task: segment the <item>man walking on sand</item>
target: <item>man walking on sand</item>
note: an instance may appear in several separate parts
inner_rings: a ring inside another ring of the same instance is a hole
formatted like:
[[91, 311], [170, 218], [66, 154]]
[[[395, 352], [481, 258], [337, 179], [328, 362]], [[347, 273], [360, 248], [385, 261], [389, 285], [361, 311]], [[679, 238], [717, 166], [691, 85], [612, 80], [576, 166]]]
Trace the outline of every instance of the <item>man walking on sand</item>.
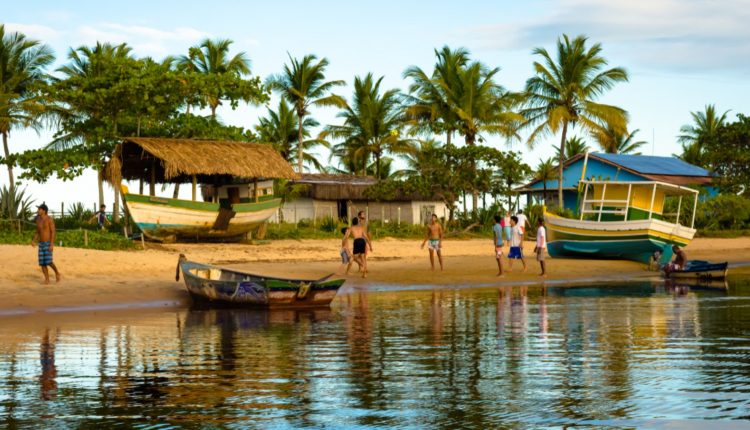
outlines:
[[38, 242], [38, 260], [45, 279], [44, 284], [50, 284], [48, 266], [52, 268], [55, 274], [56, 282], [60, 282], [61, 276], [56, 266], [53, 262], [53, 255], [54, 243], [56, 236], [56, 231], [53, 219], [48, 216], [48, 209], [47, 204], [43, 203], [38, 206], [36, 221], [35, 219], [37, 231], [32, 241], [32, 246]]
[[427, 242], [428, 244], [429, 256], [432, 270], [435, 271], [434, 258], [434, 254], [437, 253], [441, 271], [443, 270], [443, 261], [441, 252], [443, 235], [443, 230], [436, 214], [432, 214], [430, 222], [427, 227], [426, 237], [421, 246], [422, 250]]
[[535, 253], [536, 259], [540, 264], [541, 270], [540, 277], [546, 277], [545, 257], [546, 241], [546, 230], [544, 226], [544, 221], [540, 218], [538, 221], [538, 227], [536, 237]]
[[[501, 227], [503, 220], [500, 215], [495, 215], [494, 220], [495, 222], [493, 226], [493, 238], [494, 252], [496, 260], [498, 266], [498, 270], [497, 277], [503, 277], [502, 262], [502, 258], [503, 236], [504, 227]], [[507, 236], [509, 240], [510, 232]]]
[[524, 235], [523, 231], [519, 226], [519, 221], [517, 216], [511, 216], [511, 231], [510, 250], [508, 254], [509, 264], [508, 272], [512, 272], [513, 260], [516, 259], [520, 259], [523, 266], [523, 272], [526, 272], [526, 265], [523, 254], [522, 245]]

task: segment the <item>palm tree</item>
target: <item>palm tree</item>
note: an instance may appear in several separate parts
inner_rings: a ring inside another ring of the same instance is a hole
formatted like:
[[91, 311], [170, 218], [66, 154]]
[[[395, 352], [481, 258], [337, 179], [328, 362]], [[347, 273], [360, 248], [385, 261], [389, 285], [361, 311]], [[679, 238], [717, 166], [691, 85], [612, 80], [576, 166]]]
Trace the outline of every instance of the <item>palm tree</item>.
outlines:
[[718, 131], [725, 123], [729, 110], [719, 115], [716, 110], [715, 105], [706, 105], [704, 112], [691, 112], [693, 124], [683, 125], [680, 129], [681, 134], [678, 137], [678, 142], [682, 145], [683, 151], [681, 158], [687, 162], [701, 166], [705, 165], [703, 158], [703, 149], [706, 142], [715, 138]]
[[[285, 100], [281, 99], [277, 110], [268, 109], [268, 117], [258, 119], [259, 123], [255, 128], [262, 142], [271, 143], [284, 159], [295, 165], [298, 154], [298, 119], [296, 114]], [[304, 118], [303, 135], [306, 139], [303, 142], [304, 149], [308, 150], [313, 147], [319, 145], [330, 147], [329, 143], [322, 139], [310, 139], [310, 129], [320, 124], [312, 118]], [[304, 162], [319, 170], [324, 166], [309, 152], [303, 151], [304, 157]]]
[[[542, 62], [533, 62], [536, 75], [527, 80], [525, 89], [527, 106], [523, 113], [526, 118], [525, 126], [534, 127], [528, 138], [528, 146], [533, 146], [541, 137], [561, 131], [560, 150], [561, 158], [565, 158], [565, 144], [569, 127], [577, 125], [586, 131], [591, 132], [602, 129], [608, 125], [618, 130], [624, 130], [627, 122], [627, 113], [619, 107], [595, 102], [594, 100], [617, 83], [628, 80], [628, 75], [625, 69], [617, 67], [603, 70], [608, 61], [601, 55], [602, 49], [598, 43], [586, 48], [587, 37], [579, 36], [571, 40], [566, 34], [557, 40], [557, 51], [555, 60], [545, 48], [534, 48], [533, 53], [542, 57]], [[559, 163], [558, 204], [563, 207], [563, 163]]]
[[534, 173], [534, 179], [541, 181], [543, 182], [544, 201], [546, 204], [547, 194], [547, 181], [557, 179], [557, 172], [555, 171], [555, 167], [552, 157], [545, 160], [541, 160]]
[[466, 66], [469, 61], [469, 51], [463, 48], [452, 50], [445, 45], [440, 51], [434, 50], [437, 60], [432, 74], [428, 76], [421, 68], [414, 66], [407, 68], [403, 74], [404, 78], [409, 78], [413, 81], [409, 88], [409, 95], [405, 97], [407, 117], [417, 133], [423, 133], [427, 131], [434, 133], [445, 132], [447, 145], [451, 144], [453, 134], [458, 128], [458, 117], [449, 105], [448, 95], [440, 84], [444, 82], [456, 82], [460, 69]]
[[[187, 70], [196, 72], [205, 75], [212, 75], [233, 74], [237, 76], [242, 76], [250, 74], [250, 61], [244, 52], [239, 52], [229, 59], [229, 49], [233, 41], [226, 39], [215, 39], [217, 40], [204, 39], [199, 45], [191, 47], [187, 56], [182, 56], [178, 58], [177, 65]], [[211, 110], [211, 116], [215, 119], [217, 107], [221, 104], [222, 92], [218, 87], [209, 91], [206, 96], [206, 100]]]
[[560, 148], [553, 145], [556, 154], [555, 159], [559, 160], [564, 163], [568, 159], [579, 154], [583, 154], [590, 149], [589, 148], [585, 141], [581, 137], [577, 136], [572, 137], [567, 139], [565, 143], [564, 150], [565, 158], [562, 158]]
[[[131, 48], [124, 43], [119, 45], [97, 42], [94, 47], [82, 46], [76, 49], [71, 48], [68, 54], [69, 63], [57, 69], [65, 78], [53, 80], [57, 83], [61, 83], [66, 80], [73, 81], [77, 91], [88, 91], [87, 83], [96, 88], [104, 85], [101, 81], [107, 76], [108, 70], [120, 61], [130, 58]], [[75, 100], [60, 100], [68, 106], [64, 109], [57, 109], [55, 113], [60, 117], [63, 122], [77, 123], [69, 133], [57, 135], [45, 149], [64, 150], [79, 145], [89, 146], [94, 148], [102, 144], [100, 130], [95, 130], [102, 125], [109, 115], [100, 99], [89, 98], [76, 96]], [[103, 163], [98, 172], [98, 182], [99, 204], [104, 204], [104, 191], [103, 187], [104, 173]], [[109, 100], [109, 105], [116, 104], [116, 101]], [[115, 188], [115, 195], [119, 191]]]
[[380, 88], [383, 76], [375, 81], [372, 74], [368, 73], [364, 78], [355, 77], [354, 84], [354, 93], [351, 105], [347, 104], [337, 116], [344, 119], [344, 123], [340, 125], [330, 125], [325, 128], [320, 137], [324, 139], [328, 137], [343, 139], [343, 143], [339, 145], [338, 153], [347, 153], [355, 160], [360, 160], [362, 166], [366, 166], [370, 156], [374, 156], [375, 170], [375, 176], [381, 178], [382, 157], [387, 153], [401, 153], [409, 150], [410, 139], [404, 139], [401, 135], [401, 129], [404, 123], [403, 109], [400, 103], [399, 90], [395, 89], [388, 90], [382, 93]]
[[394, 173], [395, 176], [405, 178], [420, 176], [433, 167], [435, 163], [434, 154], [442, 148], [442, 144], [434, 139], [422, 140], [415, 143], [411, 144], [409, 150], [400, 155], [406, 164], [406, 168], [399, 170]]
[[635, 141], [635, 135], [639, 132], [639, 128], [629, 132], [625, 131], [624, 133], [620, 132], [611, 126], [604, 129], [595, 131], [592, 136], [597, 142], [603, 151], [607, 153], [620, 154], [625, 154], [642, 155], [636, 150], [647, 143], [646, 141]]
[[[330, 92], [334, 87], [344, 85], [344, 80], [325, 81], [325, 70], [329, 64], [327, 59], [323, 58], [316, 62], [317, 58], [315, 55], [307, 55], [300, 60], [289, 57], [291, 65], [285, 65], [283, 74], [271, 76], [268, 80], [269, 87], [281, 93], [282, 96], [294, 106], [298, 119], [298, 141], [303, 141], [303, 131], [304, 119], [310, 106], [332, 106], [343, 107], [347, 105], [343, 98]], [[297, 161], [299, 174], [303, 172], [304, 150], [303, 145], [298, 145]]]
[[36, 86], [46, 80], [45, 70], [54, 60], [54, 55], [49, 47], [18, 32], [6, 33], [4, 25], [0, 23], [0, 134], [2, 134], [4, 154], [6, 159], [9, 178], [8, 194], [15, 197], [15, 184], [13, 170], [13, 163], [9, 160], [10, 154], [8, 141], [11, 130], [17, 128], [32, 128], [38, 131], [42, 126], [41, 121], [45, 108], [45, 104], [35, 89]]

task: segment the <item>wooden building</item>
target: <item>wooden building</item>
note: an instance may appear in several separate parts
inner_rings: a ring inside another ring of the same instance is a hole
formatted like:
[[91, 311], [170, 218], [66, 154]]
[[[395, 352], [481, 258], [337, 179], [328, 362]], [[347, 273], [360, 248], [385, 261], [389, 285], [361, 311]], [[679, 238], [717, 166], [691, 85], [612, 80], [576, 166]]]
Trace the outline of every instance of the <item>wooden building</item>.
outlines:
[[[294, 184], [304, 185], [301, 195], [292, 201], [285, 203], [281, 209], [284, 222], [294, 222], [331, 217], [338, 219], [350, 219], [361, 210], [366, 211], [369, 220], [377, 220], [387, 222], [398, 222], [412, 224], [425, 224], [433, 212], [441, 218], [447, 218], [449, 212], [444, 202], [432, 197], [402, 195], [390, 200], [376, 201], [365, 196], [365, 191], [377, 182], [376, 178], [350, 175], [317, 174], [302, 174], [300, 178], [293, 181]], [[278, 221], [278, 217], [270, 221]]]

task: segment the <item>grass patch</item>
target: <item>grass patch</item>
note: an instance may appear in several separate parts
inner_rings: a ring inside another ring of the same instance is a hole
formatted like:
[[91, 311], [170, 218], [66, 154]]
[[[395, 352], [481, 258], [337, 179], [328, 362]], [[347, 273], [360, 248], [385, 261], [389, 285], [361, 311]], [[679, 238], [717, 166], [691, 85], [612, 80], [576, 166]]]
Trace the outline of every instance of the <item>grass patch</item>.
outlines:
[[[108, 232], [88, 231], [88, 246], [85, 245], [85, 235], [84, 230], [66, 230], [57, 232], [55, 244], [57, 246], [80, 248], [103, 250], [128, 250], [135, 249], [135, 245], [131, 240], [127, 239], [121, 234], [117, 234]], [[26, 245], [30, 244], [34, 236], [35, 232], [31, 230], [24, 230], [20, 234], [16, 231], [0, 230], [0, 244], [15, 244]]]

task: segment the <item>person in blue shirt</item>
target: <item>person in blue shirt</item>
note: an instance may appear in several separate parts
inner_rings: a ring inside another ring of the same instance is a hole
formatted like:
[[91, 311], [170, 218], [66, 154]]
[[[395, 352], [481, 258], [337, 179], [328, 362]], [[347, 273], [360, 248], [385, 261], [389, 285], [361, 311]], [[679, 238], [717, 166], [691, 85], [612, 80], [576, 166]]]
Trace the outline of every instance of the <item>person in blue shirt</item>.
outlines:
[[493, 241], [495, 257], [497, 262], [498, 268], [498, 272], [496, 276], [499, 277], [503, 277], [502, 260], [503, 234], [503, 228], [501, 225], [502, 218], [498, 215], [494, 215], [494, 220], [495, 222], [493, 226]]
[[92, 218], [92, 220], [96, 220], [99, 229], [101, 230], [105, 229], [105, 224], [109, 224], [109, 221], [106, 216], [106, 206], [107, 205], [104, 204], [100, 205], [100, 210], [96, 212]]

